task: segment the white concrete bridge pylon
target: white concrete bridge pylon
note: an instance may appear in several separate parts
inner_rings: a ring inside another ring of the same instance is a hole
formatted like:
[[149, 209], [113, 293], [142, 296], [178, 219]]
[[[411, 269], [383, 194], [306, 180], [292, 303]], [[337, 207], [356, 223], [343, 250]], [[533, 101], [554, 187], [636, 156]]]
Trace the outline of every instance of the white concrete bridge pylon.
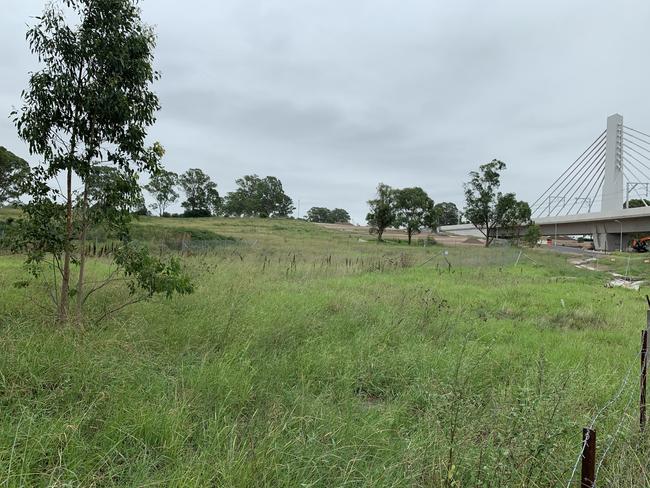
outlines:
[[601, 198], [601, 212], [606, 213], [618, 213], [622, 207], [625, 200], [624, 191], [623, 144], [623, 117], [617, 113], [608, 117], [607, 121], [606, 138], [606, 147], [605, 166], [603, 178], [603, 187]]

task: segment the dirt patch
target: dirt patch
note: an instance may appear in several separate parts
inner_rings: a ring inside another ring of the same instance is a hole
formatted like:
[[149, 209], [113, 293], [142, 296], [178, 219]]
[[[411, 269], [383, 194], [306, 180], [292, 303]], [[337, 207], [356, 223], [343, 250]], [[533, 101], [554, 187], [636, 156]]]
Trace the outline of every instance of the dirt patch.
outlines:
[[[609, 288], [614, 288], [619, 287], [638, 291], [645, 282], [646, 281], [639, 278], [621, 275], [613, 272], [608, 273], [614, 278], [604, 285]], [[599, 271], [597, 258], [590, 257], [588, 258], [575, 259], [570, 261], [575, 267], [592, 271]], [[604, 271], [601, 266], [600, 271]]]
[[[436, 243], [447, 245], [459, 245], [480, 246], [484, 246], [484, 240], [478, 237], [443, 234], [438, 234], [427, 231], [424, 231], [419, 234], [414, 235], [412, 238], [415, 242], [434, 239]], [[317, 225], [330, 230], [344, 232], [350, 235], [358, 238], [358, 242], [364, 242], [373, 241], [376, 237], [370, 233], [370, 227], [350, 224], [335, 224], [317, 223]], [[387, 229], [383, 235], [383, 240], [400, 240], [404, 241], [408, 239], [406, 232], [400, 229]]]
[[578, 268], [585, 269], [593, 271], [598, 271], [597, 264], [597, 258], [581, 258], [577, 259], [570, 260], [571, 264]]
[[605, 286], [611, 288], [620, 287], [634, 290], [638, 291], [641, 285], [645, 283], [643, 280], [633, 281], [630, 279], [618, 278], [618, 277], [609, 281]]

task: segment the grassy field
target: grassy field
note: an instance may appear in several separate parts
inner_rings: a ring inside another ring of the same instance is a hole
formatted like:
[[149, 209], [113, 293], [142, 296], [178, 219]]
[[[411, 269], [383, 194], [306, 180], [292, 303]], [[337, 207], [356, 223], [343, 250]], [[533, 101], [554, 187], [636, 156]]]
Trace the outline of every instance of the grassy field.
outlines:
[[[600, 486], [645, 486], [649, 483], [647, 455], [641, 454], [650, 444], [636, 434], [639, 330], [645, 325], [645, 292], [606, 288], [607, 273], [579, 269], [567, 262], [571, 257], [514, 248], [451, 247], [360, 242], [359, 236], [298, 221], [146, 218], [137, 222], [134, 234], [166, 252], [180, 252], [198, 287], [193, 295], [170, 300], [158, 299], [128, 308], [99, 325], [56, 327], [43, 307], [49, 307], [41, 282], [22, 288], [13, 285], [28, 278], [19, 256], [0, 255], [0, 486], [122, 486], [309, 487], [372, 486], [539, 487], [566, 486], [580, 449], [581, 430], [605, 406], [597, 421], [600, 458], [611, 443], [599, 474]], [[124, 297], [118, 286], [93, 299], [90, 316]], [[108, 257], [92, 259], [93, 272], [98, 276], [109, 269]], [[643, 257], [634, 256], [634, 274], [648, 275]], [[623, 266], [627, 256], [613, 256], [612, 268]]]

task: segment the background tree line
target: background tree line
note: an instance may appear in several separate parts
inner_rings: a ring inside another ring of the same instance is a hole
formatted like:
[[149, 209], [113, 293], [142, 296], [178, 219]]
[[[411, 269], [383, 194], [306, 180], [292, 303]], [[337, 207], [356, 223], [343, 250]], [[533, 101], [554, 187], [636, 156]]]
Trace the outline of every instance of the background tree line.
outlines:
[[[219, 194], [216, 183], [200, 168], [192, 168], [179, 175], [158, 165], [150, 174], [149, 182], [141, 187], [137, 182], [113, 165], [96, 164], [88, 169], [88, 177], [83, 181], [94, 210], [108, 211], [110, 205], [115, 205], [121, 211], [147, 216], [150, 209], [162, 217], [171, 215], [168, 211], [184, 194], [185, 198], [180, 205], [184, 210], [181, 217], [206, 217], [213, 216], [270, 218], [275, 217], [288, 217], [295, 209], [293, 201], [285, 192], [281, 180], [274, 176], [246, 175], [236, 180], [237, 189], [223, 197]], [[29, 163], [0, 146], [0, 175], [6, 183], [0, 190], [0, 205], [18, 203], [21, 195], [30, 193], [25, 184], [30, 177]], [[312, 222], [345, 223], [350, 222], [350, 215], [345, 209], [337, 208], [331, 210], [323, 207], [314, 207], [307, 212], [307, 220]], [[145, 203], [143, 188], [152, 196], [153, 202], [148, 207]], [[120, 195], [120, 198], [111, 198], [110, 195]]]
[[184, 210], [182, 216], [189, 217], [229, 216], [236, 217], [287, 217], [294, 211], [293, 200], [285, 193], [281, 182], [277, 177], [269, 176], [262, 178], [255, 174], [244, 176], [236, 180], [237, 189], [223, 197], [218, 193], [217, 184], [199, 168], [191, 168], [180, 175], [164, 170], [153, 176], [144, 188], [152, 195], [154, 202], [150, 207], [161, 216], [169, 216], [166, 210], [180, 198], [179, 189], [185, 194], [185, 199], [181, 204]]
[[378, 240], [382, 240], [385, 230], [389, 228], [402, 228], [406, 230], [409, 245], [411, 244], [413, 235], [420, 233], [423, 228], [428, 228], [435, 232], [442, 225], [454, 225], [460, 222], [460, 214], [455, 204], [448, 202], [435, 203], [421, 187], [412, 187], [399, 189], [380, 183], [377, 188], [377, 193], [375, 198], [368, 201], [370, 209], [366, 219], [371, 228], [371, 232], [377, 235]]
[[[501, 172], [506, 169], [505, 162], [494, 160], [486, 164], [480, 166], [478, 171], [470, 171], [470, 181], [464, 184], [465, 200], [464, 218], [475, 226], [484, 235], [486, 247], [490, 245], [497, 236], [498, 229], [502, 229], [502, 234], [519, 239], [522, 229], [526, 228], [525, 240], [535, 244], [539, 238], [539, 228], [531, 223], [531, 210], [527, 202], [517, 200], [515, 193], [501, 193], [500, 188]], [[406, 230], [409, 245], [414, 234], [420, 233], [423, 228], [428, 228], [435, 232], [441, 225], [454, 225], [460, 223], [461, 215], [455, 204], [448, 202], [443, 202], [436, 205], [423, 189], [419, 187], [397, 189], [381, 183], [377, 187], [375, 198], [368, 201], [370, 211], [365, 218], [380, 242], [387, 228], [398, 228]]]
[[[409, 245], [413, 236], [426, 227], [436, 232], [440, 226], [459, 224], [462, 216], [483, 234], [487, 247], [497, 236], [498, 229], [503, 229], [502, 234], [519, 238], [522, 228], [527, 227], [526, 239], [532, 242], [539, 233], [530, 223], [531, 215], [530, 207], [526, 202], [517, 200], [515, 193], [501, 193], [500, 188], [501, 172], [507, 168], [503, 161], [493, 160], [470, 173], [470, 180], [464, 184], [465, 200], [464, 214], [451, 202], [435, 203], [421, 187], [395, 188], [379, 183], [375, 198], [368, 201], [370, 209], [366, 219], [379, 241], [387, 228], [400, 228], [406, 231]], [[273, 176], [246, 175], [236, 181], [237, 189], [223, 197], [219, 194], [216, 183], [200, 169], [192, 168], [179, 175], [158, 166], [144, 187], [155, 200], [149, 207], [161, 216], [171, 216], [166, 210], [180, 199], [180, 191], [186, 195], [181, 205], [184, 210], [182, 217], [228, 216], [233, 217], [288, 217], [295, 209], [292, 199], [285, 193], [281, 181]], [[121, 211], [147, 215], [144, 196], [138, 184], [113, 166], [95, 165], [88, 170], [85, 190], [93, 209], [108, 212], [115, 206]], [[0, 189], [0, 203], [16, 201], [21, 192], [21, 181], [29, 176], [29, 167], [25, 161], [0, 146], [0, 171], [8, 183]], [[307, 212], [306, 220], [318, 223], [350, 223], [350, 214], [342, 208], [311, 207]], [[643, 206], [642, 200], [630, 200], [628, 207]], [[111, 198], [116, 194], [122, 197]]]
[[320, 223], [330, 223], [334, 224], [339, 223], [349, 223], [351, 218], [349, 214], [346, 210], [339, 208], [330, 209], [323, 207], [311, 207], [307, 213], [307, 220], [311, 222]]

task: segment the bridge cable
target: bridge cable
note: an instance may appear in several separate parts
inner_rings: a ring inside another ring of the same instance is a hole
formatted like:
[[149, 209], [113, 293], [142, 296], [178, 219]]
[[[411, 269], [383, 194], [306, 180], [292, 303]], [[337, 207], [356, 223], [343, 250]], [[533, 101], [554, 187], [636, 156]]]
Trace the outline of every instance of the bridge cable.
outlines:
[[[633, 155], [630, 153], [625, 153], [623, 157], [625, 161], [626, 157], [627, 157], [631, 158], [646, 169], [650, 171], [650, 167], [648, 167], [646, 163], [643, 162], [638, 159]], [[632, 149], [625, 146], [624, 147], [625, 149], [629, 149], [633, 152], [635, 152], [638, 156], [642, 157], [644, 156], [638, 153], [637, 153]]]
[[626, 138], [631, 137], [639, 142], [640, 142], [646, 145], [646, 146], [650, 146], [650, 141], [648, 141], [630, 132], [625, 132], [624, 130], [623, 135], [623, 140], [628, 139]]
[[[558, 211], [559, 214], [566, 206], [566, 194], [574, 189], [578, 184], [578, 188], [582, 182], [582, 178], [592, 170], [594, 166], [594, 162], [598, 163], [598, 159], [605, 150], [606, 142], [605, 140], [598, 148], [598, 152], [591, 155], [579, 173], [576, 174], [564, 184], [561, 188], [557, 190], [564, 199], [564, 204]], [[559, 206], [559, 201], [551, 210], [549, 202], [549, 215], [553, 214]], [[572, 195], [575, 194], [575, 190]]]
[[[602, 188], [604, 183], [604, 178], [605, 168], [604, 166], [602, 172], [603, 178], [600, 178], [598, 187], [596, 188], [593, 199], [595, 200]], [[602, 193], [601, 195], [601, 200], [602, 198]]]
[[[648, 204], [646, 203], [647, 195], [644, 197], [635, 186], [634, 190], [639, 198], [637, 199], [640, 200], [644, 207], [648, 207]], [[632, 208], [628, 206], [628, 207], [625, 208]], [[627, 202], [628, 204], [629, 205], [629, 202]]]
[[[600, 190], [600, 186], [602, 186], [604, 180], [605, 167], [604, 163], [600, 172], [594, 182], [587, 195], [587, 199], [591, 202], [588, 208], [588, 212], [591, 212], [592, 207], [596, 200], [597, 195]], [[600, 183], [598, 187], [592, 197], [592, 192], [597, 183]], [[578, 214], [580, 213], [584, 204], [584, 200], [583, 202], [578, 210]]]
[[[623, 139], [623, 148], [628, 150], [647, 160], [650, 160], [650, 156], [643, 154], [633, 147], [627, 145], [634, 142], [630, 141], [629, 141], [624, 138]], [[639, 148], [641, 146], [635, 145]]]
[[[549, 189], [552, 190], [559, 195], [563, 194], [568, 186], [578, 177], [583, 173], [586, 167], [587, 169], [592, 162], [594, 155], [598, 155], [606, 143], [606, 141], [603, 137], [600, 141], [598, 146], [593, 147], [585, 158], [569, 173], [561, 184]], [[542, 210], [545, 203], [544, 201], [535, 206], [535, 211], [537, 212]], [[550, 205], [550, 200], [553, 196], [552, 193], [548, 195], [549, 200], [548, 209], [549, 215], [556, 209], [551, 210]]]
[[[604, 165], [602, 165], [599, 171], [596, 172], [589, 181], [579, 196], [574, 199], [574, 202], [565, 215], [571, 215], [574, 207], [579, 203], [580, 204], [577, 210], [573, 215], [577, 215], [581, 213], [584, 206], [587, 205], [587, 211], [591, 211], [590, 210], [595, 202], [595, 198], [591, 196], [591, 192], [593, 189], [603, 176], [604, 172]], [[587, 191], [586, 196], [582, 196], [585, 191]]]
[[[626, 175], [628, 185], [631, 183], [646, 184], [647, 186], [650, 182], [642, 182], [638, 175], [634, 173], [631, 169], [629, 169], [627, 165], [624, 165], [624, 175], [626, 170], [634, 179], [633, 181]], [[640, 198], [644, 206], [648, 206], [645, 200], [648, 196], [646, 191], [646, 197], [641, 196], [641, 195], [635, 184], [634, 190]], [[625, 203], [626, 207], [624, 208], [629, 208], [629, 193], [626, 186], [626, 199]], [[629, 161], [625, 160], [625, 162], [631, 164]], [[636, 168], [638, 172], [638, 168], [634, 167]]]
[[535, 207], [539, 201], [541, 201], [546, 194], [559, 182], [560, 182], [565, 175], [569, 172], [574, 165], [578, 163], [593, 146], [598, 143], [601, 138], [606, 135], [606, 131], [603, 131], [592, 143], [564, 172], [560, 175], [542, 195], [533, 203], [531, 207]]
[[557, 188], [564, 181], [574, 173], [582, 164], [594, 149], [600, 145], [604, 139], [605, 133], [603, 132], [581, 155], [578, 159], [574, 161], [554, 183], [533, 203], [532, 208], [538, 208], [545, 203], [544, 198], [550, 192]]
[[[639, 192], [635, 184], [633, 190], [629, 190], [629, 185], [632, 183], [638, 183], [642, 184], [640, 178], [629, 169], [626, 165], [624, 168], [624, 175], [626, 182], [625, 193], [624, 208], [629, 208], [630, 196], [633, 196], [631, 192], [635, 192], [638, 197]], [[643, 206], [646, 206], [645, 202]]]
[[648, 149], [640, 145], [633, 141], [629, 140], [628, 140], [623, 143], [627, 144], [631, 144], [637, 147], [646, 152], [650, 153], [650, 149]]
[[[642, 175], [641, 176], [647, 180], [645, 182], [650, 182], [650, 178], [646, 173], [630, 160], [625, 156], [624, 156], [623, 160], [625, 164], [624, 165], [624, 169], [626, 168], [626, 164], [629, 165]], [[639, 182], [639, 183], [643, 182], [640, 178], [638, 181], [633, 181], [635, 182]], [[638, 173], [633, 176], [638, 177]], [[650, 168], [644, 168], [648, 170]]]
[[[567, 197], [565, 196], [565, 206], [559, 211], [563, 211], [575, 197], [574, 203], [569, 210], [568, 215], [577, 203], [578, 199], [582, 198], [582, 195], [593, 179], [598, 173], [600, 168], [604, 163], [605, 153], [605, 148], [599, 154], [597, 158], [587, 174], [579, 181], [577, 182], [577, 186], [571, 195]], [[580, 191], [577, 197], [574, 196]]]
[[[549, 200], [548, 215], [558, 215], [567, 206], [567, 196], [569, 192], [574, 191], [569, 198], [573, 197], [582, 184], [586, 176], [590, 174], [597, 165], [599, 159], [605, 150], [604, 146], [605, 142], [603, 142], [598, 153], [591, 156], [580, 172], [566, 182], [558, 191], [560, 194], [558, 200], [551, 210], [551, 202]], [[561, 201], [562, 207], [559, 207]], [[548, 196], [550, 200], [552, 196]], [[557, 214], [555, 213], [557, 209]]]
[[640, 142], [649, 146], [650, 146], [650, 141], [647, 141], [634, 135], [634, 134], [623, 132], [623, 136], [624, 138], [629, 137], [633, 138]]
[[650, 138], [650, 135], [635, 129], [624, 125], [623, 127], [626, 129], [630, 130], [637, 133], [647, 137]]
[[[623, 161], [632, 167], [641, 174], [643, 178], [646, 178], [647, 182], [650, 182], [650, 177], [646, 174], [644, 170], [641, 169], [635, 164], [626, 156], [623, 156]], [[645, 169], [650, 171], [650, 168], [645, 167], [643, 164], [637, 161], [638, 163], [642, 165]], [[625, 164], [624, 163], [624, 168], [625, 168]]]
[[630, 163], [631, 168], [626, 164], [624, 165], [623, 169], [625, 181], [628, 183], [635, 183], [644, 184], [642, 179], [636, 171], [640, 171], [636, 167], [626, 160], [624, 160], [625, 163]]
[[587, 197], [583, 198], [584, 192], [589, 188], [595, 186], [594, 180], [599, 174], [603, 174], [603, 171], [605, 166], [606, 154], [603, 152], [597, 164], [596, 169], [592, 174], [590, 178], [586, 182], [586, 184], [566, 214], [566, 215], [570, 215], [573, 209], [580, 199], [582, 202], [579, 208], [578, 213], [579, 214], [584, 204], [590, 193], [591, 189], [588, 190]]

